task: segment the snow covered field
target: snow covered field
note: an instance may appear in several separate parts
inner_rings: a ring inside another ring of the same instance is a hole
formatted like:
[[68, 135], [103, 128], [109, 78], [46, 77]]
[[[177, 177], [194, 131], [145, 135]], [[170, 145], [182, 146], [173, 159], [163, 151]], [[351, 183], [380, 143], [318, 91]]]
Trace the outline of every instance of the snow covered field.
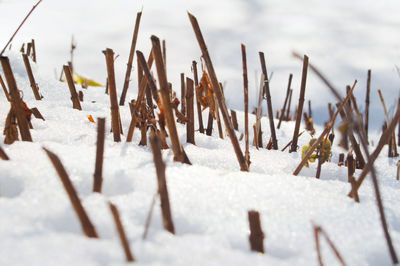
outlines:
[[[350, 189], [346, 168], [337, 166], [338, 156], [342, 149], [334, 146], [332, 161], [323, 165], [321, 179], [315, 179], [315, 165], [296, 176], [291, 175], [300, 160], [300, 155], [251, 148], [250, 173], [241, 173], [229, 139], [219, 140], [217, 131], [210, 137], [196, 133], [196, 146], [184, 143], [184, 148], [193, 165], [189, 166], [172, 162], [172, 153], [169, 149], [163, 153], [167, 166], [167, 179], [176, 236], [163, 231], [160, 209], [157, 203], [147, 239], [141, 239], [148, 210], [157, 186], [154, 164], [150, 148], [137, 146], [140, 136], [136, 130], [133, 143], [114, 143], [110, 131], [109, 99], [102, 87], [84, 90], [85, 96], [81, 111], [73, 110], [67, 85], [56, 81], [52, 75], [53, 67], [58, 68], [67, 61], [71, 33], [78, 41], [76, 65], [79, 71], [101, 81], [105, 76], [104, 56], [99, 52], [108, 46], [121, 55], [116, 64], [120, 92], [135, 15], [143, 3], [134, 5], [129, 1], [115, 1], [115, 6], [104, 8], [106, 1], [49, 1], [45, 0], [22, 30], [15, 42], [36, 39], [38, 47], [38, 66], [33, 68], [44, 101], [34, 101], [20, 54], [14, 51], [8, 52], [18, 84], [29, 107], [37, 107], [47, 121], [33, 120], [32, 143], [17, 142], [12, 145], [1, 145], [10, 157], [11, 161], [0, 161], [0, 265], [125, 265], [124, 255], [106, 201], [112, 201], [119, 209], [137, 265], [318, 265], [311, 222], [322, 226], [336, 245], [348, 265], [392, 265], [381, 227], [371, 182], [367, 180], [360, 190], [360, 205], [346, 196]], [[303, 6], [286, 1], [206, 1], [187, 4], [183, 1], [145, 3], [138, 46], [147, 54], [151, 32], [167, 39], [168, 51], [168, 73], [177, 88], [179, 75], [183, 71], [190, 76], [190, 61], [200, 55], [185, 10], [189, 9], [197, 15], [221, 80], [227, 80], [227, 93], [236, 96], [228, 99], [228, 104], [242, 108], [240, 42], [248, 43], [249, 63], [254, 70], [258, 69], [258, 49], [266, 52], [270, 72], [274, 71], [272, 96], [277, 108], [281, 107], [287, 76], [291, 70], [295, 75], [295, 91], [299, 88], [301, 63], [289, 56], [292, 49], [306, 53], [339, 86], [352, 82], [354, 77], [361, 79], [356, 96], [364, 97], [363, 78], [368, 68], [376, 69], [375, 85], [383, 86], [385, 96], [397, 96], [398, 78], [393, 66], [399, 58], [399, 38], [390, 34], [399, 24], [395, 1], [384, 4], [363, 1], [322, 3], [307, 0]], [[400, 250], [400, 183], [395, 180], [397, 159], [388, 159], [386, 147], [376, 163], [388, 224], [396, 251]], [[55, 152], [63, 162], [100, 236], [98, 240], [85, 238], [62, 184], [42, 147]], [[96, 126], [87, 120], [88, 115], [107, 118], [103, 195], [91, 193], [95, 158]], [[33, 2], [25, 0], [0, 2], [1, 24], [0, 44], [5, 43]], [[265, 237], [265, 255], [249, 251], [247, 211], [251, 209], [259, 210]], [[325, 106], [330, 96], [325, 88], [310, 74], [306, 95], [317, 105], [317, 98]], [[292, 138], [294, 123], [283, 123], [278, 133], [278, 147], [282, 147]], [[326, 243], [322, 241], [323, 259], [327, 266], [338, 263]], [[4, 120], [10, 106], [2, 94], [0, 100], [0, 129], [4, 129]], [[128, 106], [121, 109], [122, 127], [126, 133], [130, 118]], [[380, 126], [382, 112], [376, 99], [372, 111]], [[265, 145], [270, 135], [266, 117], [261, 121]], [[127, 99], [137, 96], [135, 71]], [[315, 15], [325, 21], [331, 30], [325, 31], [324, 24], [315, 23]], [[181, 141], [185, 143], [185, 128], [178, 124]], [[299, 141], [299, 146], [305, 145], [310, 137], [304, 134]], [[243, 132], [243, 113], [238, 112], [240, 131]], [[366, 21], [374, 25], [374, 32], [369, 32]], [[300, 35], [296, 41], [291, 40], [295, 32]], [[370, 136], [376, 142], [379, 132]], [[254, 124], [254, 117], [250, 115], [250, 124]], [[306, 11], [315, 6], [314, 12]], [[341, 36], [346, 42], [334, 37]], [[291, 21], [284, 20], [286, 14]]]

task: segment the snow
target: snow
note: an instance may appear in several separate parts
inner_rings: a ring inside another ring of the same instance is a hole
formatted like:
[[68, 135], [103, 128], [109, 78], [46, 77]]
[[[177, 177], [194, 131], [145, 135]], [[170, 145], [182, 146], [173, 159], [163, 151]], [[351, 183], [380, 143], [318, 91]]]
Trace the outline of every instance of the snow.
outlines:
[[[162, 151], [167, 166], [166, 173], [173, 219], [176, 231], [175, 236], [163, 230], [160, 207], [156, 204], [147, 239], [142, 240], [146, 217], [153, 197], [157, 190], [156, 174], [150, 148], [138, 146], [140, 135], [136, 130], [132, 143], [114, 143], [110, 128], [109, 98], [101, 87], [86, 89], [81, 111], [73, 110], [67, 85], [59, 82], [46, 72], [53, 67], [66, 61], [70, 36], [64, 27], [81, 26], [92, 35], [77, 37], [81, 46], [76, 65], [98, 79], [105, 77], [104, 59], [100, 51], [106, 47], [105, 40], [121, 52], [116, 75], [122, 76], [132, 28], [133, 16], [140, 7], [121, 0], [106, 10], [96, 1], [44, 1], [18, 38], [26, 40], [33, 37], [38, 40], [39, 64], [32, 67], [44, 100], [35, 101], [19, 52], [8, 51], [17, 82], [29, 107], [37, 107], [47, 121], [33, 119], [32, 142], [20, 142], [2, 146], [12, 160], [0, 162], [0, 265], [127, 265], [107, 203], [111, 201], [118, 207], [137, 265], [318, 265], [311, 222], [323, 227], [337, 247], [348, 265], [392, 265], [381, 227], [372, 185], [368, 177], [359, 192], [361, 203], [357, 204], [346, 196], [350, 189], [346, 168], [337, 166], [338, 156], [344, 150], [334, 145], [332, 162], [324, 163], [320, 180], [315, 179], [316, 164], [302, 170], [299, 176], [293, 176], [292, 172], [300, 161], [300, 154], [251, 148], [250, 173], [241, 172], [228, 137], [221, 141], [216, 130], [211, 137], [196, 132], [196, 146], [185, 143], [185, 128], [178, 123], [179, 135], [192, 166], [173, 162], [171, 150]], [[256, 52], [262, 43], [250, 32], [273, 22], [275, 18], [263, 14], [267, 11], [280, 17], [286, 13], [289, 2], [221, 1], [210, 11], [211, 1], [192, 3], [190, 7], [199, 19], [222, 79], [237, 76], [226, 84], [237, 99], [227, 102], [241, 104], [240, 76], [240, 61], [233, 63], [240, 55], [238, 36], [245, 42], [253, 37], [255, 41], [247, 48]], [[144, 47], [150, 33], [160, 33], [167, 38], [169, 64], [168, 75], [177, 78], [184, 68], [190, 75], [190, 61], [200, 54], [186, 17], [184, 1], [174, 2], [176, 9], [167, 9], [167, 3], [160, 1], [145, 5], [140, 43]], [[369, 64], [379, 65], [381, 73], [392, 73], [393, 77], [381, 83], [395, 89], [396, 74], [388, 70], [398, 55], [391, 45], [398, 37], [382, 40], [390, 49], [377, 48], [373, 40], [360, 53], [373, 49], [367, 63], [360, 61], [354, 62], [347, 56], [359, 43], [344, 49], [334, 46], [326, 57], [327, 48], [317, 47], [311, 58], [327, 72], [343, 77], [342, 68], [347, 64], [337, 59], [337, 53], [362, 68]], [[388, 159], [386, 146], [375, 164], [383, 197], [388, 224], [395, 248], [400, 247], [400, 211], [398, 206], [400, 183], [395, 180], [397, 159]], [[69, 200], [55, 171], [41, 147], [46, 147], [60, 157], [101, 239], [89, 239], [84, 236]], [[92, 193], [96, 140], [96, 125], [87, 120], [89, 114], [95, 117], [106, 117], [103, 194]], [[291, 68], [296, 69], [299, 82], [301, 63], [289, 57], [292, 47], [263, 46], [271, 55], [274, 91], [279, 104], [277, 90], [283, 86], [278, 71], [286, 75]], [[322, 4], [309, 0], [301, 9], [288, 11], [288, 17], [303, 17], [302, 23], [291, 24], [290, 33], [301, 30], [303, 25], [314, 25], [316, 32], [324, 26], [313, 23], [314, 14], [301, 15], [310, 4], [326, 12], [317, 15], [329, 20], [330, 8], [344, 12], [345, 4]], [[266, 237], [264, 242], [266, 254], [253, 253], [249, 250], [247, 211], [253, 209], [260, 212], [262, 226]], [[387, 31], [398, 24], [389, 5], [396, 6], [394, 2], [385, 6], [374, 2], [375, 12], [383, 10], [389, 13], [384, 17], [364, 8], [356, 11], [361, 14], [355, 18], [349, 15], [348, 19], [365, 20], [366, 13], [388, 24]], [[293, 136], [294, 122], [284, 122], [277, 132], [279, 147], [283, 147]], [[5, 1], [0, 3], [1, 10], [11, 10], [17, 15], [26, 13], [16, 7], [31, 7], [31, 1]], [[326, 243], [321, 241], [323, 257], [326, 266], [339, 264]], [[78, 17], [84, 12], [86, 20], [71, 19], [71, 23], [49, 23], [42, 16], [57, 21], [70, 16], [71, 5], [75, 7], [71, 13]], [[3, 95], [0, 99], [0, 129], [4, 128], [4, 119], [10, 107]], [[129, 107], [121, 107], [122, 125], [126, 134], [130, 120]], [[267, 118], [263, 116], [262, 125], [264, 146], [270, 137]], [[172, 10], [171, 21], [160, 21], [150, 16], [165, 16], [166, 10]], [[1, 34], [0, 44], [16, 28], [10, 23], [5, 34]], [[282, 20], [276, 18], [272, 37], [277, 37]], [[128, 99], [136, 97], [135, 76], [128, 94]], [[309, 87], [311, 91], [321, 87], [310, 75]], [[239, 136], [243, 129], [243, 113], [238, 110]], [[300, 147], [308, 143], [310, 136], [305, 133], [299, 140]], [[120, 14], [120, 18], [103, 20], [107, 12]], [[248, 28], [242, 25], [250, 20], [250, 14], [257, 18]], [[376, 144], [380, 132], [371, 132], [371, 138]], [[356, 1], [350, 4], [354, 10], [364, 2]], [[301, 51], [311, 42], [298, 43]], [[328, 94], [318, 93], [325, 104]], [[227, 37], [222, 43], [217, 35], [222, 33]], [[96, 46], [94, 53], [83, 45]], [[253, 53], [253, 66], [255, 70], [257, 59]], [[44, 27], [42, 33], [37, 32], [37, 25]], [[184, 41], [168, 37], [181, 36]], [[227, 11], [221, 20], [221, 9]], [[256, 118], [250, 115], [250, 126]], [[317, 135], [323, 130], [317, 127]], [[28, 34], [35, 29], [36, 35]]]

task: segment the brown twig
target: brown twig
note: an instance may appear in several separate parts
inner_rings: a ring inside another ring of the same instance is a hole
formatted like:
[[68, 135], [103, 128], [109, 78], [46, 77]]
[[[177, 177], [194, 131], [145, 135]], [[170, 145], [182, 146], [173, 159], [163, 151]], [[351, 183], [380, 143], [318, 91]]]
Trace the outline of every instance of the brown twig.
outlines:
[[355, 172], [355, 161], [353, 156], [350, 152], [347, 157], [348, 176], [348, 181], [350, 184], [352, 177], [353, 179], [353, 176]]
[[365, 104], [366, 102], [365, 113], [365, 130], [367, 139], [368, 139], [368, 135], [369, 119], [369, 111], [370, 97], [370, 93], [371, 75], [371, 71], [369, 68], [367, 75], [367, 80], [366, 95]]
[[204, 58], [211, 80], [214, 91], [216, 95], [223, 118], [224, 122], [233, 146], [241, 171], [248, 171], [249, 167], [244, 157], [235, 133], [233, 127], [232, 122], [229, 117], [228, 111], [226, 105], [225, 98], [220, 87], [210, 56], [198, 23], [196, 18], [192, 14], [188, 13], [188, 15], [194, 31]]
[[111, 117], [111, 121], [112, 129], [114, 140], [115, 142], [119, 142], [121, 141], [120, 130], [120, 117], [117, 96], [116, 84], [115, 80], [114, 63], [114, 53], [112, 49], [108, 48], [107, 48], [104, 53], [105, 53], [107, 69], [109, 89], [110, 101]]
[[193, 61], [192, 64], [192, 69], [194, 77], [195, 92], [196, 98], [197, 111], [198, 115], [199, 128], [199, 132], [203, 134], [204, 134], [204, 129], [203, 120], [200, 102], [200, 96], [198, 92], [197, 88], [199, 84], [198, 78], [197, 65], [196, 61]]
[[4, 94], [5, 94], [7, 100], [9, 101], [11, 100], [10, 98], [9, 91], [8, 93], [7, 88], [3, 80], [1, 74], [0, 76], [0, 85], [2, 86]]
[[324, 236], [327, 242], [330, 247], [341, 264], [343, 266], [345, 266], [346, 265], [342, 257], [337, 249], [324, 230], [319, 226], [313, 225], [314, 234], [315, 238], [317, 254], [318, 255], [318, 259], [320, 266], [323, 266], [322, 255], [321, 256], [320, 240], [319, 242], [320, 234], [321, 234]]
[[125, 101], [126, 96], [129, 85], [131, 72], [132, 72], [132, 67], [135, 50], [138, 35], [140, 22], [141, 18], [142, 12], [138, 12], [136, 18], [135, 26], [132, 40], [131, 45], [129, 57], [127, 65], [127, 68], [125, 76], [123, 89], [121, 94], [120, 99], [119, 105], [123, 106]]
[[96, 192], [101, 193], [102, 187], [103, 176], [102, 175], [103, 167], [103, 163], [105, 136], [105, 118], [98, 118], [97, 121], [97, 144], [96, 153], [95, 170], [94, 175], [93, 192]]
[[175, 234], [174, 224], [173, 224], [170, 206], [167, 186], [165, 172], [166, 165], [162, 159], [161, 148], [161, 141], [157, 135], [153, 135], [150, 139], [151, 147], [153, 153], [153, 157], [156, 170], [157, 174], [158, 188], [158, 192], [160, 196], [162, 216], [163, 216], [163, 221], [164, 229], [168, 231], [173, 234]]
[[209, 111], [208, 120], [206, 131], [206, 135], [210, 136], [212, 135], [213, 125], [213, 121], [214, 121], [211, 111]]
[[151, 221], [152, 215], [156, 201], [156, 200], [159, 195], [158, 191], [157, 193], [155, 193], [152, 199], [152, 200], [148, 214], [146, 220], [145, 225], [145, 229], [143, 233], [142, 238], [144, 240], [146, 239], [149, 228]]
[[[224, 138], [223, 135], [224, 134], [222, 128], [222, 126], [220, 118], [220, 110], [218, 102], [216, 98], [216, 96], [214, 92], [213, 94], [215, 106], [214, 111], [215, 109], [215, 114], [216, 118], [218, 131], [219, 135], [219, 138], [223, 139]], [[222, 85], [220, 82], [220, 86], [222, 90]]]
[[263, 242], [265, 237], [261, 227], [260, 216], [259, 212], [252, 210], [248, 212], [248, 216], [250, 231], [249, 239], [250, 245], [251, 250], [257, 252], [264, 253], [264, 246]]
[[286, 113], [286, 120], [289, 121], [290, 119], [290, 115], [291, 103], [293, 91], [293, 89], [290, 89], [290, 91], [288, 103], [288, 107]]
[[11, 42], [20, 29], [27, 19], [38, 5], [43, 1], [41, 0], [39, 0], [32, 8], [23, 20], [17, 29], [11, 37], [9, 41], [7, 43], [3, 49], [0, 54], [0, 56], [2, 56], [7, 47]]
[[304, 55], [303, 64], [302, 76], [300, 92], [298, 107], [297, 114], [296, 122], [293, 136], [293, 140], [289, 152], [296, 152], [297, 150], [297, 137], [300, 127], [301, 120], [302, 116], [302, 112], [304, 103], [304, 97], [305, 93], [306, 83], [308, 68], [309, 63], [308, 62], [308, 56]]
[[120, 219], [120, 216], [118, 210], [116, 206], [110, 202], [109, 203], [109, 207], [114, 219], [115, 224], [117, 229], [120, 240], [123, 247], [127, 262], [134, 262], [135, 260], [132, 254], [126, 234], [124, 228]]
[[180, 78], [181, 76], [181, 113], [184, 115], [186, 115], [186, 90], [185, 77], [184, 73], [181, 73]]
[[[338, 101], [342, 101], [342, 99], [340, 95], [336, 89], [331, 84], [318, 70], [316, 67], [309, 63], [308, 65], [311, 70], [316, 74], [331, 91], [337, 99]], [[295, 52], [292, 53], [294, 57], [300, 59], [300, 60], [304, 60], [302, 56]]]
[[32, 60], [35, 64], [37, 62], [36, 55], [36, 51], [35, 40], [33, 39], [31, 40], [32, 46]]
[[32, 89], [36, 100], [41, 100], [42, 98], [40, 94], [39, 93], [39, 89], [34, 77], [31, 66], [29, 60], [28, 56], [25, 54], [23, 54], [23, 59], [26, 69], [30, 83]]
[[81, 224], [82, 229], [86, 236], [92, 238], [97, 238], [99, 237], [97, 233], [84, 208], [83, 207], [75, 189], [62, 163], [56, 154], [50, 151], [45, 148], [42, 149], [46, 152], [59, 177], [62, 182], [65, 189], [67, 193]]
[[166, 39], [162, 40], [162, 55], [164, 67], [166, 75], [167, 75], [167, 60], [166, 49], [167, 51], [166, 46], [166, 40], [164, 40]]
[[261, 142], [261, 146], [260, 143], [260, 139], [258, 138], [262, 138], [261, 125], [262, 104], [263, 99], [264, 85], [264, 74], [261, 74], [261, 78], [260, 82], [258, 103], [256, 113], [256, 122], [254, 126], [253, 124], [254, 129], [254, 133], [253, 146], [254, 146], [258, 149], [259, 147], [262, 148], [262, 139]]
[[194, 123], [194, 84], [192, 79], [188, 78], [187, 77], [186, 82], [186, 88], [187, 86], [186, 95], [186, 102], [187, 108], [186, 107], [187, 114], [187, 118], [190, 120], [186, 123], [187, 135], [187, 142], [195, 145]]
[[231, 117], [234, 129], [237, 130], [238, 130], [238, 125], [236, 111], [232, 110], [231, 111]]
[[75, 85], [73, 81], [72, 75], [70, 69], [71, 68], [67, 65], [64, 65], [63, 68], [65, 76], [67, 81], [71, 96], [71, 100], [73, 104], [73, 109], [82, 110], [77, 92], [76, 91]]
[[265, 61], [264, 54], [263, 52], [259, 52], [259, 55], [261, 64], [262, 72], [264, 76], [264, 86], [263, 86], [265, 93], [267, 102], [267, 106], [269, 122], [271, 134], [272, 143], [272, 147], [274, 150], [278, 150], [278, 146], [277, 141], [276, 134], [275, 130], [273, 113], [272, 108], [271, 96], [270, 92], [268, 75]]
[[[291, 140], [283, 147], [281, 151], [283, 152], [284, 151], [292, 144], [292, 140]], [[298, 134], [298, 139], [302, 134], [306, 131], [303, 131]]]
[[1, 146], [0, 147], [0, 158], [3, 160], [9, 160], [9, 157], [8, 156], [5, 152]]
[[22, 99], [21, 98], [19, 92], [13, 72], [10, 65], [9, 58], [7, 57], [0, 56], [0, 60], [9, 90], [10, 90], [11, 106], [15, 113], [17, 118], [17, 121], [22, 141], [28, 141], [32, 142], [32, 138], [29, 129], [29, 124], [24, 111]]
[[281, 111], [279, 121], [277, 127], [277, 129], [280, 129], [280, 126], [283, 119], [285, 115], [286, 108], [288, 101], [290, 93], [290, 88], [292, 80], [293, 75], [291, 74], [290, 73], [289, 77], [287, 90], [285, 99], [283, 107]]
[[177, 161], [188, 164], [191, 164], [189, 159], [186, 154], [183, 148], [179, 139], [175, 121], [172, 109], [170, 105], [170, 100], [168, 87], [168, 83], [163, 60], [161, 52], [160, 42], [159, 38], [153, 35], [151, 38], [153, 48], [153, 52], [156, 65], [159, 82], [160, 86], [161, 102], [164, 109], [165, 116], [170, 138], [171, 139], [173, 154], [174, 152], [174, 160]]
[[[398, 155], [397, 151], [396, 140], [394, 130], [393, 133], [391, 141], [393, 151], [393, 153], [391, 149], [389, 149], [389, 157], [397, 157]], [[377, 90], [382, 104], [385, 116], [386, 122], [387, 127], [389, 124], [389, 117], [385, 103], [382, 93], [380, 89]]]
[[243, 71], [244, 101], [244, 119], [245, 139], [245, 158], [247, 165], [250, 165], [249, 141], [249, 135], [248, 114], [248, 84], [247, 69], [246, 54], [245, 45], [241, 44], [242, 60]]

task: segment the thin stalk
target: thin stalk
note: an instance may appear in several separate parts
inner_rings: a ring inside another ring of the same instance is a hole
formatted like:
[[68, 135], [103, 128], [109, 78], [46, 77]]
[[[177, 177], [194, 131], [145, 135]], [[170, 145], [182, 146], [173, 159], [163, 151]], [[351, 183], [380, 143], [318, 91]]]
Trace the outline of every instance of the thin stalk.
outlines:
[[308, 62], [308, 56], [304, 55], [303, 63], [303, 67], [301, 84], [299, 100], [296, 122], [293, 136], [293, 140], [290, 151], [288, 152], [296, 152], [297, 150], [297, 136], [299, 132], [302, 115], [302, 111], [303, 109], [305, 92], [307, 75], [308, 67], [309, 63]]
[[261, 64], [262, 71], [264, 76], [264, 88], [267, 102], [267, 106], [269, 122], [271, 134], [272, 143], [272, 147], [274, 150], [278, 150], [278, 146], [275, 129], [274, 122], [274, 118], [272, 108], [271, 96], [270, 91], [268, 75], [265, 60], [264, 53], [259, 51], [259, 55]]

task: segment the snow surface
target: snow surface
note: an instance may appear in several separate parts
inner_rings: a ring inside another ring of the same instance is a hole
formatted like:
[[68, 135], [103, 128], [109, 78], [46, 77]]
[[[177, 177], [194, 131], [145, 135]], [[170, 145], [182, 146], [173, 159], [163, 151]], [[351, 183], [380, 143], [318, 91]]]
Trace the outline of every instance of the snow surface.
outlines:
[[[217, 131], [210, 137], [196, 133], [196, 146], [185, 143], [185, 128], [178, 124], [180, 137], [192, 166], [172, 162], [172, 151], [162, 152], [168, 168], [166, 173], [176, 236], [163, 231], [160, 208], [156, 205], [147, 240], [141, 239], [147, 214], [154, 194], [157, 190], [155, 170], [150, 148], [138, 146], [140, 138], [137, 130], [132, 143], [114, 143], [110, 129], [109, 99], [102, 88], [90, 88], [84, 91], [83, 111], [73, 110], [67, 85], [54, 80], [52, 67], [59, 67], [68, 60], [70, 37], [73, 33], [78, 42], [76, 66], [80, 72], [101, 81], [105, 76], [105, 63], [101, 50], [108, 46], [121, 55], [116, 64], [120, 92], [136, 12], [141, 9], [142, 2], [118, 1], [104, 9], [105, 1], [55, 1], [45, 0], [22, 29], [15, 42], [13, 51], [8, 52], [19, 88], [24, 91], [24, 99], [30, 107], [37, 107], [47, 121], [33, 119], [32, 142], [17, 142], [12, 145], [1, 145], [10, 157], [11, 161], [0, 161], [0, 265], [126, 265], [123, 252], [106, 201], [111, 201], [118, 207], [137, 265], [318, 265], [311, 222], [321, 225], [335, 243], [348, 265], [392, 265], [381, 227], [371, 182], [368, 178], [359, 191], [361, 203], [357, 204], [346, 196], [351, 187], [347, 182], [347, 169], [336, 165], [341, 148], [335, 146], [331, 162], [323, 164], [321, 180], [315, 179], [315, 165], [296, 176], [291, 175], [300, 160], [300, 154], [251, 148], [251, 173], [241, 173], [229, 139], [219, 140]], [[240, 42], [248, 43], [250, 69], [258, 69], [257, 50], [264, 50], [268, 56], [269, 72], [273, 71], [272, 92], [276, 109], [280, 107], [288, 73], [293, 70], [297, 89], [300, 83], [301, 63], [289, 56], [293, 49], [309, 54], [311, 59], [340, 87], [356, 78], [362, 79], [356, 95], [363, 97], [363, 81], [367, 68], [373, 68], [375, 86], [383, 86], [386, 97], [397, 95], [398, 79], [393, 67], [399, 60], [397, 31], [399, 24], [397, 1], [380, 2], [372, 1], [333, 2], [305, 1], [301, 4], [289, 1], [229, 1], [160, 1], [144, 2], [144, 12], [138, 45], [147, 55], [150, 33], [168, 39], [168, 75], [177, 88], [180, 71], [190, 75], [190, 61], [201, 55], [185, 13], [189, 8], [198, 18], [221, 80], [227, 82], [228, 104], [238, 108], [242, 106]], [[400, 241], [400, 211], [398, 205], [400, 183], [395, 180], [397, 160], [388, 159], [385, 147], [376, 165], [389, 227], [395, 248], [399, 253]], [[46, 147], [60, 157], [82, 201], [100, 236], [98, 240], [85, 238], [62, 184], [42, 147]], [[88, 115], [107, 118], [103, 194], [91, 193], [95, 158], [96, 126], [87, 120]], [[1, 18], [0, 43], [5, 43], [32, 4], [29, 0], [3, 0], [0, 4]], [[44, 101], [35, 101], [18, 50], [19, 44], [32, 38], [37, 42], [39, 64], [33, 68]], [[247, 210], [259, 210], [265, 236], [265, 255], [249, 251]], [[310, 73], [306, 97], [318, 97], [325, 107], [329, 95], [323, 85]], [[294, 123], [288, 122], [277, 132], [279, 147], [283, 147], [293, 136]], [[323, 259], [327, 266], [338, 263], [326, 243], [322, 241]], [[4, 122], [9, 106], [4, 97], [0, 97], [0, 129], [4, 129]], [[123, 129], [127, 132], [130, 114], [126, 106], [121, 111]], [[270, 137], [267, 119], [262, 117], [263, 143]], [[135, 71], [127, 99], [136, 98]], [[382, 116], [378, 100], [372, 99], [375, 104], [372, 117]], [[299, 146], [305, 145], [310, 137], [306, 134], [299, 139]], [[243, 113], [238, 112], [240, 128], [239, 136], [243, 129]], [[378, 133], [371, 136], [376, 144]], [[316, 108], [314, 114], [326, 113]], [[250, 124], [254, 123], [254, 117], [250, 115]]]

